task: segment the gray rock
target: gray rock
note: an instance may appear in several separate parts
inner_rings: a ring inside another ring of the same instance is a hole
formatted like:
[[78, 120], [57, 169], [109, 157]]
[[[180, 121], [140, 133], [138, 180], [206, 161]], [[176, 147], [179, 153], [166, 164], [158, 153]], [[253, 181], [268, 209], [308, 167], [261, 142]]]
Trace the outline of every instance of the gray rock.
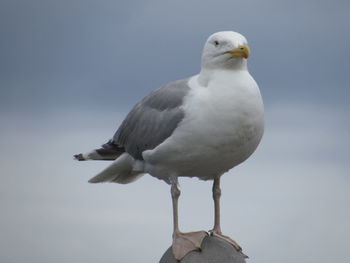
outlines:
[[[244, 263], [246, 262], [244, 258], [240, 253], [235, 250], [233, 246], [224, 240], [216, 237], [208, 236], [203, 240], [202, 247], [202, 251], [193, 251], [186, 255], [180, 262], [183, 263]], [[161, 259], [159, 263], [180, 263], [174, 257], [172, 251], [171, 246], [164, 254]]]

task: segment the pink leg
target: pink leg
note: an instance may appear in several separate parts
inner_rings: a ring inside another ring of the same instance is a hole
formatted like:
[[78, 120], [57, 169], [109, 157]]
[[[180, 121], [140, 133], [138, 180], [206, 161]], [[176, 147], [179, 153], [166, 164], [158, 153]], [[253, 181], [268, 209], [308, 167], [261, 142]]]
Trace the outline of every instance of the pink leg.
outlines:
[[183, 233], [179, 230], [178, 219], [178, 200], [181, 193], [177, 186], [177, 182], [174, 182], [171, 187], [171, 191], [173, 207], [173, 240], [172, 249], [175, 259], [180, 260], [190, 252], [194, 250], [200, 250], [202, 241], [203, 241], [204, 237], [208, 235], [207, 232], [203, 231]]
[[218, 177], [214, 179], [213, 188], [214, 210], [214, 227], [212, 231], [211, 230], [211, 235], [214, 236], [221, 238], [232, 244], [233, 247], [245, 257], [249, 257], [247, 256], [242, 252], [242, 248], [238, 245], [238, 243], [229, 237], [222, 234], [220, 220], [220, 202], [221, 194], [220, 181], [220, 177]]

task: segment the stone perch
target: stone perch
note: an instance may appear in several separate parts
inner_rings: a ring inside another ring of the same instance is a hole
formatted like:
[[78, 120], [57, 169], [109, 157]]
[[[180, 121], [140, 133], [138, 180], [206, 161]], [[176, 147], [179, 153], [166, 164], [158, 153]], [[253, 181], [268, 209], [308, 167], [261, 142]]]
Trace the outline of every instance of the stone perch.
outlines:
[[202, 251], [193, 251], [188, 254], [180, 261], [178, 261], [174, 258], [171, 247], [165, 252], [161, 259], [159, 263], [220, 263], [246, 263], [244, 258], [231, 244], [220, 238], [215, 237], [211, 236], [207, 236], [203, 241], [202, 246]]

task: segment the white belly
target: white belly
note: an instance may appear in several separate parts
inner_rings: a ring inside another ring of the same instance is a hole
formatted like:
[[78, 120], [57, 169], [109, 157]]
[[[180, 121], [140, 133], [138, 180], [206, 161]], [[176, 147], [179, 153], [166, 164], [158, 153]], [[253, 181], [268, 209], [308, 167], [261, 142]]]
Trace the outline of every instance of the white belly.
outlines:
[[214, 77], [218, 81], [208, 83], [207, 87], [198, 86], [197, 76], [191, 78], [189, 83], [191, 90], [184, 103], [183, 108], [185, 112], [185, 117], [171, 136], [153, 150], [145, 151], [143, 155], [145, 162], [145, 171], [158, 178], [168, 181], [171, 176], [197, 177], [204, 180], [210, 179], [222, 174], [245, 160], [254, 152], [260, 141], [263, 133], [263, 106], [259, 90], [255, 82], [247, 71], [245, 75], [235, 76], [230, 74]]

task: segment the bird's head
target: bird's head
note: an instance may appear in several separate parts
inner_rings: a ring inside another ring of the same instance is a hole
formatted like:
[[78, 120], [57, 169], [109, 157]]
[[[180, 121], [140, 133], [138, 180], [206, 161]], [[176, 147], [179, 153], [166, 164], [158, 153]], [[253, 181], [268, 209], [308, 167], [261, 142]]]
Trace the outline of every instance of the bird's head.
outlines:
[[242, 35], [236, 32], [230, 31], [221, 31], [223, 32], [218, 32], [211, 35], [206, 42], [202, 54], [202, 68], [212, 69], [223, 68], [237, 68], [246, 66], [246, 60], [250, 54], [250, 50], [248, 46], [246, 38]]

